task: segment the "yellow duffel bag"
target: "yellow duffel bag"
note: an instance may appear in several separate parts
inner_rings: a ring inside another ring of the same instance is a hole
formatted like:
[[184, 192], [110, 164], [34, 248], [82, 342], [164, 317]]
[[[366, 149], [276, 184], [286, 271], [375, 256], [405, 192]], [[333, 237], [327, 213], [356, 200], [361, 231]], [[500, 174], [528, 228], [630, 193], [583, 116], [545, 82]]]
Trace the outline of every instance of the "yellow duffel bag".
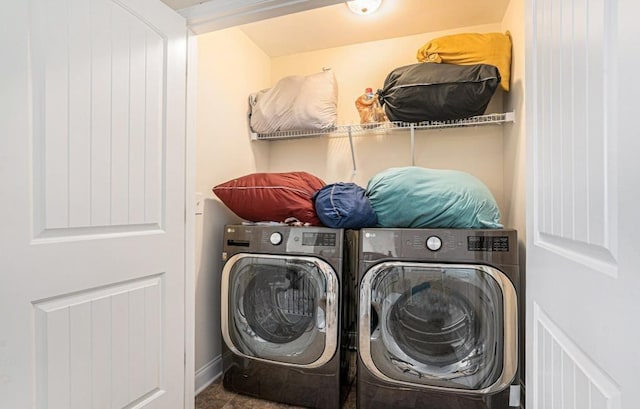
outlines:
[[417, 51], [417, 59], [421, 62], [444, 63], [461, 65], [482, 64], [489, 64], [497, 67], [501, 76], [501, 86], [505, 91], [509, 91], [511, 62], [511, 38], [509, 32], [503, 33], [470, 33], [450, 35], [437, 38], [428, 42]]

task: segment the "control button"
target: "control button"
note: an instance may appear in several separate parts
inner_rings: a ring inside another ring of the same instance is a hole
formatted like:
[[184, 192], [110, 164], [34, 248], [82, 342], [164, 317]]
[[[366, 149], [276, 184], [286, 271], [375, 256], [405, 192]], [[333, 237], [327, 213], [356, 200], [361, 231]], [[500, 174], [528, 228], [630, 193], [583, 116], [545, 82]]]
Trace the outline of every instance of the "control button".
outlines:
[[282, 241], [282, 234], [278, 232], [275, 232], [270, 235], [269, 240], [272, 245], [279, 245]]
[[442, 242], [440, 238], [436, 236], [431, 236], [427, 239], [426, 243], [426, 247], [430, 250], [433, 251], [437, 251], [441, 248], [442, 244]]

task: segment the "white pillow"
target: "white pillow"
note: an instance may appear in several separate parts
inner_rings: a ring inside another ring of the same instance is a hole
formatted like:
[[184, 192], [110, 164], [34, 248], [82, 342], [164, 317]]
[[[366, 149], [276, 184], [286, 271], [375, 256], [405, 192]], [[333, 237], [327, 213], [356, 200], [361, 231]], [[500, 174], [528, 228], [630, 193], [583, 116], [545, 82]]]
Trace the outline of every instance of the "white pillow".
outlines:
[[337, 119], [337, 85], [335, 77], [332, 71], [329, 70], [306, 76], [291, 76], [285, 77], [278, 81], [273, 88], [261, 91], [250, 95], [250, 125], [253, 132], [263, 134], [280, 131], [301, 130], [321, 130], [335, 126]]

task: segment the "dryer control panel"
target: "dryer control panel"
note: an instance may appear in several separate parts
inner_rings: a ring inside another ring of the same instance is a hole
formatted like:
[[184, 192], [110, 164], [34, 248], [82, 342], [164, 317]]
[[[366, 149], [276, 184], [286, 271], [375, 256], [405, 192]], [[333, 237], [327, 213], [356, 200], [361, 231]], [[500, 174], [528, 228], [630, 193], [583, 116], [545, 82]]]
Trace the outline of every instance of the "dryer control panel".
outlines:
[[395, 258], [409, 260], [428, 260], [452, 262], [476, 261], [481, 260], [488, 262], [500, 264], [517, 264], [517, 234], [515, 230], [509, 229], [442, 229], [385, 228], [381, 229], [362, 229], [361, 236], [363, 257], [367, 260], [378, 260], [384, 258]]

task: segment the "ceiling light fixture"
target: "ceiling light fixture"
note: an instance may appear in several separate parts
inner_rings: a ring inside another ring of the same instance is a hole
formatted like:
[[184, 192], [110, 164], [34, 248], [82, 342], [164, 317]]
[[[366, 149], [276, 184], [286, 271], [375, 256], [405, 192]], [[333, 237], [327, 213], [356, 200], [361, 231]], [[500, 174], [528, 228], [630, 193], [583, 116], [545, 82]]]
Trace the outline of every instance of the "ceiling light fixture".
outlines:
[[352, 1], [347, 1], [346, 3], [350, 10], [355, 13], [361, 15], [368, 15], [374, 13], [380, 6], [383, 0], [356, 0]]

